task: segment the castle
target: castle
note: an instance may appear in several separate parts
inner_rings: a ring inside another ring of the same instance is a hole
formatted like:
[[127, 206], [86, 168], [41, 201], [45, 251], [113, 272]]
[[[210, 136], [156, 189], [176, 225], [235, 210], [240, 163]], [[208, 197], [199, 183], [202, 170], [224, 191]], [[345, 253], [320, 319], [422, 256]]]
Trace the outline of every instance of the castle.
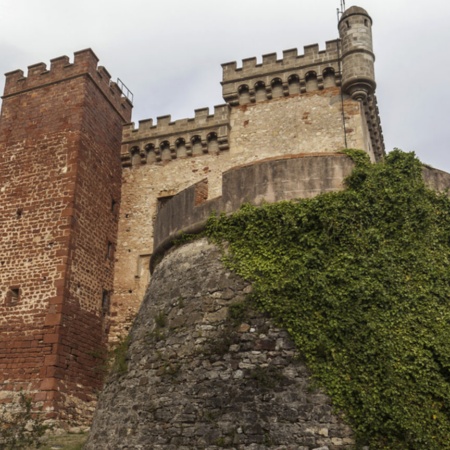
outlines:
[[[326, 42], [325, 51], [317, 45], [306, 46], [300, 56], [296, 49], [286, 50], [279, 61], [275, 53], [264, 55], [260, 64], [255, 58], [244, 59], [240, 68], [235, 62], [223, 64], [222, 94], [226, 103], [215, 107], [212, 115], [207, 108], [195, 110], [195, 118], [172, 121], [170, 116], [130, 124], [132, 105], [90, 49], [76, 52], [72, 63], [66, 56], [51, 60], [50, 68], [41, 63], [29, 66], [27, 76], [20, 70], [7, 73], [0, 122], [0, 194], [1, 216], [0, 263], [0, 402], [9, 403], [22, 389], [51, 418], [81, 423], [91, 417], [103, 376], [101, 366], [106, 344], [125, 334], [136, 316], [150, 278], [150, 260], [164, 253], [179, 230], [191, 230], [214, 210], [233, 211], [244, 201], [258, 202], [308, 196], [342, 188], [342, 181], [351, 168], [339, 152], [345, 148], [363, 148], [374, 162], [383, 159], [384, 147], [376, 98], [370, 15], [360, 7], [351, 7], [344, 12], [339, 23], [339, 39]], [[273, 188], [274, 161], [280, 161], [288, 178]]]

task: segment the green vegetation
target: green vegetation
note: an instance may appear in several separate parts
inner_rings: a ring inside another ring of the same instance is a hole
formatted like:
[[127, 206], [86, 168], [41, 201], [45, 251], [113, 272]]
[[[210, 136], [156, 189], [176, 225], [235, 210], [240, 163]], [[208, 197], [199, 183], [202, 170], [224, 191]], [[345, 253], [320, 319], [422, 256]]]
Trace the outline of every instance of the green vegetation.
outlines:
[[0, 413], [0, 449], [4, 450], [8, 450], [30, 448], [40, 448], [43, 437], [49, 426], [44, 424], [42, 416], [37, 413], [32, 413], [32, 399], [20, 391], [17, 402], [12, 404], [5, 405]]
[[167, 317], [163, 311], [160, 311], [156, 317], [155, 316], [155, 321], [157, 328], [162, 328], [166, 327], [167, 323]]
[[317, 381], [331, 396], [337, 410], [342, 412], [357, 434], [358, 446], [370, 444], [371, 450], [382, 449], [441, 450], [450, 448], [450, 204], [448, 197], [428, 190], [422, 181], [421, 164], [414, 155], [395, 150], [381, 164], [371, 164], [362, 152], [348, 151], [356, 165], [344, 191], [322, 195], [312, 199], [253, 207], [247, 204], [232, 216], [211, 217], [207, 229], [208, 236], [224, 248], [224, 260], [228, 266], [253, 283], [253, 297], [258, 305], [288, 331], [305, 358]]
[[51, 450], [55, 449], [68, 450], [82, 450], [83, 446], [87, 439], [87, 433], [65, 433], [60, 435], [50, 436], [43, 446], [42, 445], [41, 450]]
[[120, 376], [128, 372], [127, 352], [130, 344], [130, 336], [128, 335], [125, 337], [120, 339], [114, 347], [109, 353], [108, 362], [108, 369], [109, 373], [115, 374]]

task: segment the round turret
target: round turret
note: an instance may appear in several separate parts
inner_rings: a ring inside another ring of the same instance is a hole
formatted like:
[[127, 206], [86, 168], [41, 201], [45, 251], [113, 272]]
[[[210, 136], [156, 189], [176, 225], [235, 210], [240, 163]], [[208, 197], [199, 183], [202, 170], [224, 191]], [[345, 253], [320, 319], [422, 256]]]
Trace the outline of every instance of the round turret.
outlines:
[[372, 46], [372, 19], [364, 9], [356, 6], [352, 6], [344, 12], [339, 22], [339, 34], [341, 39], [342, 53], [342, 91], [356, 100], [365, 100], [369, 95], [374, 93], [376, 85], [374, 75], [374, 62], [375, 58]]

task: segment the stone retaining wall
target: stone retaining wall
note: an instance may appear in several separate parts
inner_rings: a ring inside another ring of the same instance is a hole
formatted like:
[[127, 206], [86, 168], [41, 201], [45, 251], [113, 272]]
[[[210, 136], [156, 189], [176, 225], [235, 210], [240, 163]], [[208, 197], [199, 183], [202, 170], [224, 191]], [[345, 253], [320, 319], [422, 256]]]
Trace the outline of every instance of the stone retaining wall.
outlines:
[[247, 294], [252, 290], [250, 285], [225, 269], [220, 261], [220, 254], [216, 247], [201, 239], [170, 251], [156, 269], [139, 314], [130, 334], [131, 340], [127, 356], [128, 372], [112, 376], [102, 393], [86, 449], [217, 449], [221, 448], [246, 449], [338, 450], [352, 448], [352, 431], [333, 413], [330, 398], [311, 386], [309, 373], [286, 333], [274, 326], [268, 318], [259, 313], [244, 307]]

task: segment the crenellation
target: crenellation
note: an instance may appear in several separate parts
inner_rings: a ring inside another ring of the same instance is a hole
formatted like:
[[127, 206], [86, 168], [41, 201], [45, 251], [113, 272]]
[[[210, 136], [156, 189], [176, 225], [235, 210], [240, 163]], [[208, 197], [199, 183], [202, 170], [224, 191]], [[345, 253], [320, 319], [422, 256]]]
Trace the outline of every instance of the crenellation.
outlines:
[[305, 45], [303, 48], [303, 58], [306, 60], [310, 59], [313, 60], [317, 58], [319, 54], [319, 44], [315, 44]]
[[272, 64], [276, 63], [277, 59], [277, 53], [270, 53], [262, 56], [262, 65], [268, 64]]
[[102, 67], [97, 68], [98, 58], [91, 49], [86, 49], [74, 53], [74, 62], [70, 63], [68, 56], [62, 56], [51, 60], [50, 70], [45, 63], [39, 63], [28, 66], [27, 76], [20, 70], [7, 73], [3, 98], [24, 93], [30, 90], [41, 88], [75, 78], [84, 76], [88, 76], [92, 79], [121, 116], [123, 118], [130, 114], [132, 107], [131, 102], [124, 96], [122, 92], [116, 84], [110, 80], [110, 76], [106, 70]]
[[67, 66], [71, 64], [70, 63], [69, 57], [64, 55], [50, 60], [50, 71], [54, 72], [61, 71]]
[[27, 78], [37, 77], [44, 74], [48, 73], [47, 67], [46, 64], [41, 62], [42, 63], [38, 63], [28, 66]]
[[292, 63], [296, 63], [295, 62], [298, 56], [298, 49], [296, 48], [291, 49], [283, 50], [282, 55], [283, 53], [283, 60], [285, 65], [288, 66]]
[[304, 46], [304, 55], [298, 55], [298, 49], [293, 49], [283, 50], [283, 59], [277, 59], [277, 53], [270, 53], [262, 56], [262, 63], [257, 64], [257, 57], [246, 58], [242, 60], [242, 67], [238, 69], [236, 61], [222, 64], [223, 72], [223, 84], [235, 80], [242, 80], [248, 78], [252, 78], [257, 75], [265, 75], [274, 72], [282, 71], [289, 67], [301, 68], [319, 63], [324, 64], [327, 62], [332, 62], [338, 58], [338, 46], [339, 40], [326, 41], [326, 50], [320, 50], [318, 44]]
[[253, 69], [257, 67], [257, 58], [255, 57], [251, 57], [242, 60], [242, 67], [241, 69], [237, 69], [238, 71], [240, 70], [243, 72]]
[[195, 116], [195, 120], [197, 120], [199, 124], [200, 123], [203, 121], [205, 121], [208, 117], [212, 117], [209, 114], [209, 108], [207, 107], [203, 108], [201, 108], [194, 110]]
[[97, 70], [98, 77], [108, 84], [108, 85], [110, 84], [111, 76], [107, 70], [104, 66], [99, 66]]
[[113, 96], [118, 96], [119, 98], [122, 97], [123, 94], [121, 90], [116, 82], [110, 82], [109, 85], [110, 92], [111, 92]]
[[[123, 167], [136, 166], [138, 157], [133, 157], [134, 148], [139, 148], [142, 156], [140, 164], [155, 163], [207, 153], [215, 148], [223, 151], [228, 149], [228, 138], [230, 125], [229, 113], [229, 105], [214, 105], [214, 114], [210, 114], [209, 108], [196, 108], [194, 118], [185, 118], [173, 121], [170, 115], [157, 117], [156, 125], [153, 125], [153, 120], [149, 119], [139, 122], [139, 127], [135, 129], [134, 124], [128, 124], [124, 129], [122, 145], [122, 161]], [[166, 157], [162, 156], [163, 147], [169, 147], [171, 158], [166, 151]], [[199, 144], [195, 145], [198, 140]]]
[[94, 71], [96, 70], [99, 59], [94, 52], [90, 48], [86, 48], [79, 51], [74, 52], [74, 61], [73, 66], [81, 68], [88, 71]]
[[[323, 84], [321, 78], [325, 72], [333, 71], [335, 75], [335, 85], [339, 85], [340, 77], [339, 57], [338, 50], [339, 40], [327, 41], [325, 50], [320, 50], [318, 44], [304, 46], [304, 55], [298, 55], [297, 49], [291, 49], [283, 51], [283, 59], [277, 59], [277, 53], [264, 54], [260, 65], [256, 63], [256, 58], [247, 58], [242, 61], [242, 68], [237, 68], [236, 62], [222, 64], [223, 72], [223, 96], [226, 102], [232, 106], [266, 100], [280, 96], [272, 93], [272, 87], [275, 80], [280, 81], [283, 88], [283, 95], [287, 96], [309, 91], [305, 86], [307, 79], [314, 72], [318, 78], [317, 89], [323, 89]], [[301, 89], [289, 89], [289, 85], [294, 76], [298, 78]], [[266, 91], [265, 97], [261, 92], [256, 96], [258, 88], [264, 84]], [[332, 85], [328, 83], [327, 87]]]

